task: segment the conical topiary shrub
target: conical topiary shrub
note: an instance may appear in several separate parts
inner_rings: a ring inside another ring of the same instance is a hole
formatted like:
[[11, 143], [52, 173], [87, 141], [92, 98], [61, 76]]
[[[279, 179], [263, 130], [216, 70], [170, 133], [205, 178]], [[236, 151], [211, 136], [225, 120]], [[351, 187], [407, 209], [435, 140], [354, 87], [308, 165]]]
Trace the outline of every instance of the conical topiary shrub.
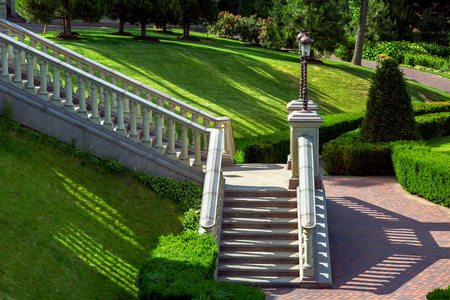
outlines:
[[372, 76], [371, 85], [369, 92], [366, 114], [361, 129], [361, 137], [363, 141], [376, 142], [387, 142], [397, 140], [411, 140], [416, 136], [415, 131], [415, 121], [410, 97], [406, 90], [406, 86], [402, 71], [399, 69], [398, 64], [394, 59], [386, 59], [381, 62], [381, 66], [377, 68], [376, 73]]

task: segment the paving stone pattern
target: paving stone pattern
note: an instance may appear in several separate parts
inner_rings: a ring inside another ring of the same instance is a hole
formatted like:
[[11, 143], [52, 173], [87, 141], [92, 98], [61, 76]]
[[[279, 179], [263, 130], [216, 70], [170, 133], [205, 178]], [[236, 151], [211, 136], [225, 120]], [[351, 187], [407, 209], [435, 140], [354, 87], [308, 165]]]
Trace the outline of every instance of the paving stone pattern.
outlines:
[[412, 196], [401, 188], [395, 177], [365, 177], [325, 176], [324, 181], [327, 198], [327, 205], [331, 251], [331, 262], [333, 281], [333, 289], [325, 290], [301, 289], [265, 289], [268, 299], [424, 299], [427, 293], [437, 287], [445, 287], [450, 284], [450, 209], [436, 205], [417, 196]]

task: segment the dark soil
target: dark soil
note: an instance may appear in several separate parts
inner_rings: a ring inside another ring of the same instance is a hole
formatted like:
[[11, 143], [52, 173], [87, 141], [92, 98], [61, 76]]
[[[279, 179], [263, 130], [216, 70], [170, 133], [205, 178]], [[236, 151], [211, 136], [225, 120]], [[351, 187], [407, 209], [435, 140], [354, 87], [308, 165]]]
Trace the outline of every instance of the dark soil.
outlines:
[[125, 36], [133, 36], [133, 34], [126, 32], [121, 33], [119, 32], [112, 32], [114, 33], [109, 33], [110, 35]]
[[136, 36], [132, 38], [136, 40], [152, 41], [156, 42], [160, 42], [159, 39], [155, 38], [156, 37], [146, 36], [144, 37], [140, 36]]

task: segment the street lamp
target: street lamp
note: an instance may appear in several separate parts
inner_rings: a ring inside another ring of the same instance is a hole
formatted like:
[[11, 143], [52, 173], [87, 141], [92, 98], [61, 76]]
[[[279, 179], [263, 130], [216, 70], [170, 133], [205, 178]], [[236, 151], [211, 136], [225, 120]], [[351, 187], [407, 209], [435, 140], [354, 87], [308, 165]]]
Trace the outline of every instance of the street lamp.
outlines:
[[310, 55], [311, 45], [313, 41], [309, 36], [309, 33], [302, 30], [299, 33], [296, 38], [298, 40], [300, 56], [301, 60], [301, 67], [300, 90], [300, 98], [303, 102], [303, 106], [302, 110], [307, 111], [308, 102], [307, 97], [307, 58]]

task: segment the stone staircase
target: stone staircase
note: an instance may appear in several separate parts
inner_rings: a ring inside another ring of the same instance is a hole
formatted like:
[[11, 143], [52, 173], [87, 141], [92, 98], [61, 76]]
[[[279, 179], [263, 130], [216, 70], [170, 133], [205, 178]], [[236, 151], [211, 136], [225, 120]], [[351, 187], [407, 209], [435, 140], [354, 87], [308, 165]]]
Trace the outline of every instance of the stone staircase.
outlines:
[[230, 196], [225, 198], [223, 211], [222, 232], [220, 242], [218, 279], [222, 281], [245, 282], [269, 286], [296, 286], [300, 285], [299, 270], [299, 253], [297, 207], [297, 199], [292, 197], [271, 197], [267, 196], [249, 197]]

